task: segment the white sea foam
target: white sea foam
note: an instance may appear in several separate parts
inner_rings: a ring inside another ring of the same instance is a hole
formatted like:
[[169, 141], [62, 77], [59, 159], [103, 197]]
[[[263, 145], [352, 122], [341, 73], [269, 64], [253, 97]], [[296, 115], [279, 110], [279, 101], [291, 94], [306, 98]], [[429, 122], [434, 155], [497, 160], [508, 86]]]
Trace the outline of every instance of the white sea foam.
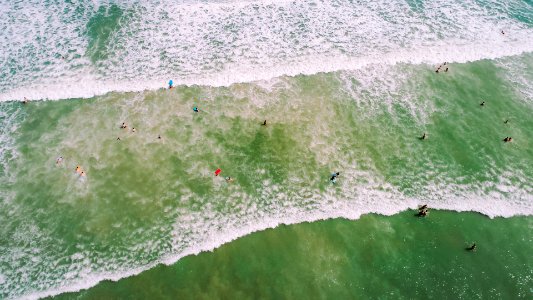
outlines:
[[[474, 2], [454, 1], [427, 1], [422, 8], [413, 8], [402, 2], [378, 1], [363, 3], [342, 0], [332, 1], [299, 0], [293, 1], [198, 3], [193, 5], [162, 1], [151, 3], [132, 1], [120, 2], [121, 13], [110, 14], [112, 4], [96, 2], [72, 5], [37, 1], [28, 5], [3, 3], [0, 7], [0, 36], [9, 42], [0, 44], [1, 66], [0, 101], [23, 99], [60, 99], [98, 95], [113, 91], [137, 91], [163, 87], [170, 78], [175, 84], [225, 86], [235, 83], [264, 80], [285, 75], [309, 74], [359, 68], [374, 64], [419, 63], [464, 62], [503, 57], [533, 51], [533, 28], [507, 16], [513, 7], [523, 5], [520, 1], [514, 1], [508, 6], [486, 7]], [[107, 41], [99, 43], [106, 36], [90, 37], [86, 26], [95, 16], [104, 17], [111, 14], [118, 20]], [[91, 58], [95, 43], [99, 45], [96, 56]]]

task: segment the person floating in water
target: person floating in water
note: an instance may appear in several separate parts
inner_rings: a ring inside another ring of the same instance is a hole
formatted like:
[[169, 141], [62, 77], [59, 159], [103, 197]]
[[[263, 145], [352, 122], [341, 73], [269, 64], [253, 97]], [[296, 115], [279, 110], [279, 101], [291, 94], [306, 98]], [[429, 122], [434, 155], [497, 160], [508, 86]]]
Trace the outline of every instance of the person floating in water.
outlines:
[[262, 122], [262, 126], [266, 126], [267, 124], [267, 120], [264, 120], [263, 124]]
[[502, 140], [505, 142], [512, 142], [512, 137], [507, 137]]
[[426, 204], [422, 206], [419, 208], [419, 211], [422, 210], [429, 208], [428, 207]]
[[475, 251], [476, 249], [476, 244], [475, 243], [470, 246], [471, 247], [466, 248], [466, 250], [471, 251]]
[[197, 113], [199, 112], [199, 109], [195, 106], [194, 108], [193, 106], [193, 111]]
[[170, 89], [174, 88], [173, 87], [173, 80], [169, 80], [168, 87]]
[[56, 165], [58, 165], [62, 163], [63, 159], [63, 157], [61, 156], [57, 158], [56, 161]]

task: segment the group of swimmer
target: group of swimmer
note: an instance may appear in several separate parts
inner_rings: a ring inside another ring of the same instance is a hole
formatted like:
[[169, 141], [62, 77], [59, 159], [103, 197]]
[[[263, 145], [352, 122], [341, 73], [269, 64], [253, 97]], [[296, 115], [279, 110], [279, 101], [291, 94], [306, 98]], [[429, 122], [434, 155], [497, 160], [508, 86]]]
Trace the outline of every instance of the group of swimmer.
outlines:
[[[439, 65], [435, 72], [438, 73], [440, 72], [438, 71], [440, 71], [442, 67], [447, 65], [447, 62], [445, 62], [441, 65]], [[444, 71], [444, 72], [448, 72], [449, 68], [447, 66]]]
[[417, 216], [422, 217], [423, 217], [427, 216], [428, 212], [429, 209], [427, 205], [424, 205], [418, 208], [419, 211], [417, 215]]
[[75, 170], [77, 174], [78, 173], [81, 176], [79, 177], [83, 177], [87, 175], [86, 174], [80, 166], [78, 165]]
[[[506, 137], [502, 140], [505, 142], [512, 142], [512, 137]], [[424, 133], [423, 134], [419, 139], [423, 140], [427, 139], [427, 135], [428, 134]], [[486, 103], [487, 102], [483, 101], [480, 104], [480, 106], [484, 107]], [[508, 124], [509, 120], [510, 119], [506, 119], [504, 122], [504, 124]], [[446, 63], [447, 62], [443, 63], [446, 64]], [[439, 68], [440, 70], [440, 65]], [[438, 73], [438, 68], [437, 71]]]

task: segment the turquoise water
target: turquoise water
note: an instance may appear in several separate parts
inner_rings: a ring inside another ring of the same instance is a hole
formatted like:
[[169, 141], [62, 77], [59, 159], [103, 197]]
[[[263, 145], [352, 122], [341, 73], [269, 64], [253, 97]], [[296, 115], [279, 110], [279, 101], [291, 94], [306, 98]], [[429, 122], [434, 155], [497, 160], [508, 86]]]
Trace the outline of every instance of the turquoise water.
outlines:
[[[0, 3], [1, 34], [11, 42], [0, 46], [7, 58], [2, 61], [0, 89], [0, 236], [0, 298], [37, 298], [88, 288], [105, 279], [117, 280], [165, 264], [181, 263], [180, 258], [215, 248], [253, 232], [277, 226], [336, 218], [357, 219], [368, 212], [391, 216], [392, 224], [404, 223], [401, 211], [426, 203], [433, 209], [479, 212], [490, 217], [513, 217], [502, 222], [473, 216], [466, 224], [491, 227], [482, 243], [514, 242], [489, 237], [515, 231], [527, 237], [533, 206], [533, 154], [531, 136], [533, 129], [533, 66], [530, 3], [522, 1], [500, 2], [374, 2], [367, 4], [342, 1], [323, 3], [308, 1], [283, 2], [117, 3], [102, 4], [43, 1], [36, 3]], [[498, 289], [502, 297], [523, 296], [530, 285], [531, 262], [525, 259], [531, 247], [527, 240], [515, 241], [520, 264], [505, 263], [484, 271], [491, 280], [508, 268], [511, 275], [525, 277], [521, 282], [510, 280], [513, 290]], [[464, 214], [442, 213], [440, 233]], [[367, 246], [341, 247], [337, 250], [357, 259]], [[493, 281], [481, 286], [462, 280], [460, 291], [489, 289]], [[472, 242], [473, 238], [454, 232], [452, 246]], [[227, 245], [242, 255], [248, 251], [241, 239]], [[342, 268], [336, 271], [344, 280], [364, 276]], [[325, 221], [324, 234], [336, 235], [336, 221]], [[282, 255], [272, 259], [270, 272], [280, 272], [278, 260], [288, 259]], [[117, 287], [105, 283], [94, 290], [97, 296]], [[374, 284], [383, 273], [361, 283], [361, 289]], [[277, 244], [287, 246], [292, 237], [276, 236]], [[322, 254], [329, 246], [319, 243], [311, 254]], [[417, 268], [418, 262], [412, 257], [403, 263], [411, 269]], [[210, 255], [200, 255], [194, 264], [206, 264]], [[329, 182], [331, 172], [341, 172], [336, 184]], [[314, 232], [314, 223], [303, 225], [305, 234]], [[172, 90], [164, 88], [170, 78], [177, 84]], [[339, 292], [325, 292], [324, 297], [344, 296]], [[438, 275], [435, 279], [453, 283], [452, 278]], [[248, 239], [264, 239], [266, 233], [259, 233]], [[427, 229], [411, 228], [418, 237]], [[492, 259], [498, 252], [484, 254], [482, 259]], [[400, 290], [395, 295], [410, 297], [414, 295]], [[394, 243], [389, 253], [403, 251]], [[240, 265], [242, 272], [252, 272], [247, 265]], [[514, 139], [509, 144], [502, 141], [508, 135]], [[321, 268], [308, 262], [308, 270]], [[223, 292], [222, 285], [209, 293]], [[425, 252], [427, 259], [438, 254]], [[385, 246], [392, 240], [382, 237]], [[75, 171], [79, 165], [85, 176]], [[362, 293], [358, 287], [349, 293]]]
[[[393, 216], [366, 215], [355, 221], [332, 220], [286, 226], [253, 234], [217, 248], [212, 252], [183, 258], [172, 266], [159, 266], [135, 276], [114, 282], [106, 281], [89, 290], [61, 295], [55, 299], [91, 299], [146, 298], [169, 299], [184, 298], [207, 299], [219, 298], [264, 299], [294, 298], [299, 299], [351, 299], [356, 298], [405, 299], [421, 298], [438, 299], [461, 299], [472, 298], [495, 299], [527, 299], [531, 297], [532, 280], [531, 259], [528, 253], [532, 251], [531, 218], [521, 217], [489, 219], [478, 214], [431, 211], [426, 220], [414, 217], [414, 210]], [[474, 242], [477, 246], [475, 253], [464, 250]]]

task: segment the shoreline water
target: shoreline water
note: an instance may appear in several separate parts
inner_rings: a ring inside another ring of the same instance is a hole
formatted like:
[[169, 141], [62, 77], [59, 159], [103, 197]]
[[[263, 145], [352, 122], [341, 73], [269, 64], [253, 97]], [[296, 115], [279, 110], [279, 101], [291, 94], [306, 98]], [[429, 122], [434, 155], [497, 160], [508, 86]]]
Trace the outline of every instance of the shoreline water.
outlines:
[[[245, 254], [254, 252], [248, 248], [253, 246], [255, 250], [266, 246], [270, 251], [279, 250], [275, 252], [277, 256], [294, 255], [289, 249], [300, 247], [286, 244], [303, 243], [293, 237], [293, 241], [281, 238], [283, 232], [291, 231], [295, 228], [327, 227], [328, 224], [339, 224], [352, 228], [365, 227], [369, 220], [376, 220], [380, 225], [374, 228], [376, 232], [367, 232], [367, 237], [381, 234], [392, 231], [409, 232], [415, 235], [421, 235], [416, 231], [425, 229], [419, 229], [420, 223], [431, 223], [428, 230], [434, 230], [435, 224], [442, 227], [431, 235], [443, 235], [442, 239], [447, 241], [439, 246], [445, 248], [444, 252], [452, 252], [456, 255], [463, 254], [468, 246], [474, 241], [478, 247], [477, 253], [467, 253], [471, 255], [482, 255], [478, 252], [490, 252], [497, 247], [505, 247], [513, 249], [520, 253], [518, 257], [527, 257], [528, 249], [533, 250], [533, 240], [527, 238], [527, 231], [533, 226], [532, 219], [527, 216], [516, 216], [508, 218], [498, 217], [494, 219], [476, 212], [459, 212], [443, 210], [432, 210], [427, 217], [416, 217], [416, 210], [409, 209], [390, 216], [371, 213], [363, 215], [360, 219], [353, 220], [342, 218], [337, 218], [292, 224], [285, 224], [281, 223], [275, 227], [253, 232], [234, 240], [225, 243], [214, 249], [188, 254], [174, 262], [166, 262], [157, 264], [139, 273], [123, 277], [117, 280], [111, 279], [106, 279], [88, 288], [82, 288], [76, 291], [64, 291], [56, 294], [39, 296], [43, 298], [50, 296], [54, 299], [97, 299], [101, 297], [119, 298], [124, 297], [144, 297], [149, 295], [142, 292], [151, 293], [155, 290], [160, 292], [153, 294], [154, 299], [163, 299], [175, 297], [178, 291], [180, 296], [197, 297], [198, 289], [190, 286], [185, 289], [180, 288], [196, 282], [199, 286], [212, 279], [196, 278], [192, 281], [181, 282], [191, 272], [197, 274], [203, 272], [207, 274], [214, 274], [218, 275], [219, 270], [227, 270], [227, 268], [239, 268], [231, 265], [237, 265], [238, 258], [234, 258], [235, 263], [225, 260], [226, 265], [209, 264], [222, 252], [229, 248], [234, 252], [228, 256], [234, 256], [238, 253]], [[500, 243], [501, 237], [497, 238], [491, 235], [500, 230], [512, 236], [517, 236], [515, 231], [519, 228], [517, 224], [526, 225], [525, 230], [517, 234], [526, 234], [524, 242], [516, 243], [526, 248], [510, 244]], [[409, 246], [400, 253], [395, 253], [394, 247], [386, 251], [393, 256], [402, 255], [417, 248], [424, 248], [434, 243], [435, 237], [428, 236], [427, 240], [409, 237], [412, 242], [418, 244]], [[239, 283], [235, 283], [238, 288], [228, 282], [228, 286], [221, 292], [247, 297], [254, 287]], [[465, 224], [479, 228], [471, 231], [480, 231], [479, 236], [474, 237], [469, 232], [471, 240], [466, 239], [462, 240], [458, 237], [463, 235], [455, 228], [460, 223], [465, 230]], [[254, 265], [247, 268], [253, 282], [255, 276], [263, 278], [267, 265]], [[335, 260], [331, 261], [326, 260], [319, 263], [309, 265], [305, 269], [300, 268], [297, 272], [310, 271], [325, 263], [335, 264]], [[334, 225], [325, 232], [328, 237], [338, 235], [338, 225]], [[449, 285], [448, 290], [432, 291], [436, 294], [457, 294]], [[525, 278], [525, 286], [522, 291], [527, 293], [527, 286], [533, 287], [533, 280]], [[277, 264], [267, 271], [277, 273], [282, 272], [281, 265]], [[402, 229], [396, 228], [400, 224], [392, 222], [398, 219], [402, 222], [408, 223], [407, 227]], [[205, 285], [202, 295], [212, 293], [211, 287]], [[515, 224], [514, 227], [502, 227], [493, 223], [502, 223]], [[465, 265], [456, 265], [450, 264], [448, 271], [452, 272], [454, 268], [465, 267]], [[421, 261], [431, 261], [431, 256], [426, 252], [427, 257], [417, 257]], [[250, 257], [255, 257], [259, 260], [268, 254], [256, 253]], [[276, 289], [272, 283], [264, 282], [266, 289]], [[392, 239], [405, 241], [405, 237], [388, 236]], [[483, 269], [478, 260], [474, 264], [475, 268]], [[298, 282], [303, 286], [309, 286], [312, 282]], [[398, 242], [390, 241], [379, 241], [392, 245]], [[352, 242], [365, 237], [356, 235]], [[385, 259], [377, 252], [375, 259]], [[284, 259], [275, 257], [283, 262], [298, 258]], [[527, 275], [527, 266], [532, 262], [525, 260], [526, 273]], [[455, 232], [448, 236], [444, 230]], [[453, 236], [459, 240], [451, 241], [449, 236]], [[316, 238], [307, 243], [318, 242], [320, 240]], [[315, 235], [309, 231], [308, 229], [306, 235], [311, 236]], [[523, 293], [517, 298], [528, 298]], [[248, 291], [244, 295], [239, 293], [243, 290]], [[245, 261], [251, 264], [250, 260], [249, 256]], [[446, 216], [446, 221], [438, 219]], [[304, 252], [302, 256], [313, 254]], [[503, 295], [504, 299], [513, 295]], [[388, 292], [386, 286], [382, 293]], [[405, 268], [414, 268], [410, 264]], [[400, 298], [406, 298], [400, 292]], [[447, 226], [452, 227], [448, 229], [441, 228]], [[386, 225], [390, 222], [397, 225]], [[529, 275], [533, 275], [529, 267]], [[381, 278], [386, 282], [389, 278]], [[250, 244], [248, 240], [256, 241]], [[197, 265], [201, 270], [195, 270]], [[367, 246], [376, 249], [373, 245]], [[438, 260], [432, 263], [439, 264]], [[240, 250], [239, 247], [247, 247]], [[361, 273], [368, 271], [363, 269]], [[330, 251], [331, 247], [326, 246]], [[469, 264], [465, 260], [464, 264]], [[210, 275], [203, 276], [209, 278]]]

